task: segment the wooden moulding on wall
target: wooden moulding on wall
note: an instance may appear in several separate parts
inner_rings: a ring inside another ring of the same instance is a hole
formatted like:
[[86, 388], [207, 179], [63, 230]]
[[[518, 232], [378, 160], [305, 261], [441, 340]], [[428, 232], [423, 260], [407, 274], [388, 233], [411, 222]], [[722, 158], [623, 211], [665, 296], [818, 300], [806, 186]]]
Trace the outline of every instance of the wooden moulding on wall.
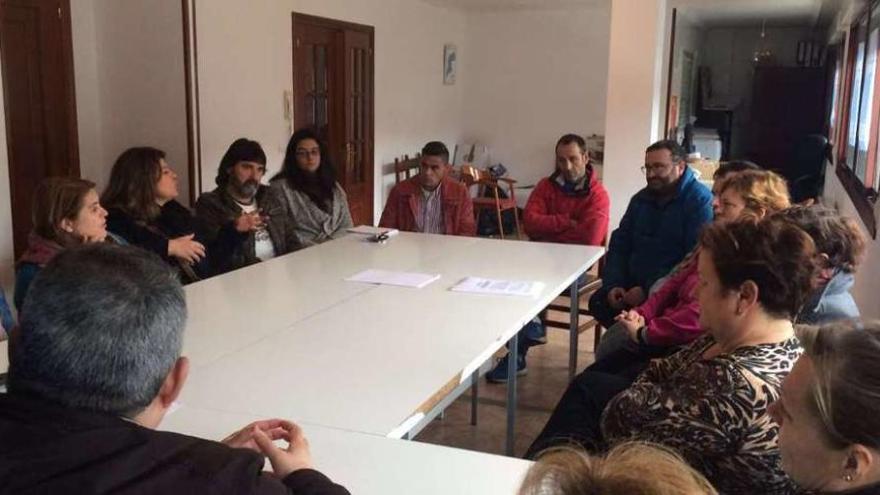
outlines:
[[875, 208], [877, 197], [875, 192], [864, 187], [851, 169], [839, 162], [836, 168], [836, 174], [855, 207], [859, 215], [873, 239], [877, 239], [877, 228], [875, 212]]

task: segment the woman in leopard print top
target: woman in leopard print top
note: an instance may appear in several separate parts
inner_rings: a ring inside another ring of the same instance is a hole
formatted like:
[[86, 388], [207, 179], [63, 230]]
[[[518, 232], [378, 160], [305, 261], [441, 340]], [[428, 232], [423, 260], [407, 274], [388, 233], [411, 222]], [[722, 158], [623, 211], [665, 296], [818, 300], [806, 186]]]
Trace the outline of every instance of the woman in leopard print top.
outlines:
[[794, 494], [795, 486], [781, 470], [777, 442], [778, 427], [767, 414], [768, 405], [778, 398], [781, 383], [802, 351], [793, 331], [792, 320], [810, 293], [810, 280], [816, 271], [816, 248], [808, 235], [788, 222], [770, 219], [755, 223], [751, 221], [706, 227], [700, 241], [698, 298], [700, 305], [700, 323], [708, 334], [671, 357], [653, 362], [632, 385], [618, 382], [619, 377], [598, 371], [583, 374], [573, 382], [530, 451], [573, 440], [595, 451], [623, 441], [633, 440], [653, 442], [675, 449], [709, 479], [721, 494]]
[[703, 473], [723, 493], [791, 493], [791, 484], [781, 471], [776, 443], [777, 427], [767, 414], [768, 405], [778, 398], [782, 380], [788, 373], [802, 350], [794, 336], [778, 342], [742, 347], [709, 359], [703, 357], [717, 344], [711, 336], [704, 336], [682, 351], [666, 359], [654, 361], [631, 387], [618, 395], [607, 405], [602, 418], [601, 428], [604, 439], [611, 443], [630, 438], [657, 442], [676, 449], [694, 467]]

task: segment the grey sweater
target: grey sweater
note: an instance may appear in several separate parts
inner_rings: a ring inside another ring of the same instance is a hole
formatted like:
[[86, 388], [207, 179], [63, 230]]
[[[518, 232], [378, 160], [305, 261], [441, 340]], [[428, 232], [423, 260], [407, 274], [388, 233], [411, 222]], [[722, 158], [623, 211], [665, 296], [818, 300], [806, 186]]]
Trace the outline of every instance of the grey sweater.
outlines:
[[270, 182], [270, 188], [284, 208], [284, 217], [288, 223], [284, 230], [289, 237], [286, 244], [307, 247], [340, 237], [346, 234], [347, 229], [353, 226], [346, 195], [341, 186], [337, 182], [334, 188], [332, 208], [329, 213], [324, 211], [309, 198], [305, 193], [292, 189], [286, 180], [281, 179]]

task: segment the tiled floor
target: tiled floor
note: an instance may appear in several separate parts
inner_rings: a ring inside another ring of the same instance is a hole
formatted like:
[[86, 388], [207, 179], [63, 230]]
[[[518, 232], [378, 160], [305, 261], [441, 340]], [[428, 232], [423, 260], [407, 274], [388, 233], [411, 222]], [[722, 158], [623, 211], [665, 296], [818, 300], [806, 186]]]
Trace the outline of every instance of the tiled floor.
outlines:
[[[549, 329], [548, 334], [549, 342], [545, 345], [531, 348], [528, 353], [528, 374], [518, 378], [518, 400], [516, 428], [515, 455], [521, 457], [547, 421], [553, 408], [564, 391], [568, 381], [568, 331]], [[470, 424], [471, 402], [469, 393], [461, 396], [446, 410], [445, 417], [434, 421], [421, 432], [415, 439], [423, 442], [499, 454], [504, 454], [506, 431], [506, 385], [489, 383], [482, 379], [478, 388], [478, 423], [475, 427]], [[593, 362], [593, 332], [589, 330], [581, 334], [578, 349], [578, 371]]]

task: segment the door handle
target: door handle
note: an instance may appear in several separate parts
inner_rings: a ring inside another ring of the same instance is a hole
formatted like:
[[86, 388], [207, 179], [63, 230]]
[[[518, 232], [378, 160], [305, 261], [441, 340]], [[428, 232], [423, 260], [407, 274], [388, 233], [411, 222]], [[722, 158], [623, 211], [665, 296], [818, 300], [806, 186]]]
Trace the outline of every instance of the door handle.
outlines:
[[354, 161], [353, 157], [355, 153], [354, 147], [352, 142], [347, 142], [345, 146], [346, 158], [346, 164], [348, 170], [352, 167]]

